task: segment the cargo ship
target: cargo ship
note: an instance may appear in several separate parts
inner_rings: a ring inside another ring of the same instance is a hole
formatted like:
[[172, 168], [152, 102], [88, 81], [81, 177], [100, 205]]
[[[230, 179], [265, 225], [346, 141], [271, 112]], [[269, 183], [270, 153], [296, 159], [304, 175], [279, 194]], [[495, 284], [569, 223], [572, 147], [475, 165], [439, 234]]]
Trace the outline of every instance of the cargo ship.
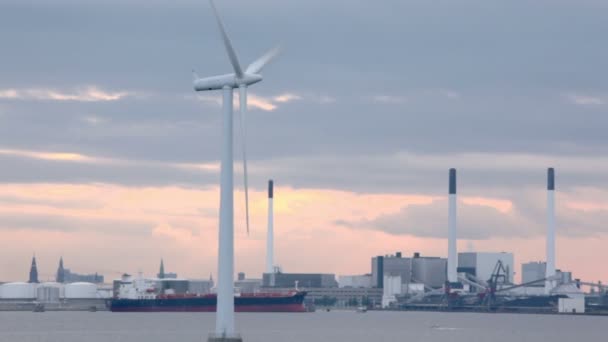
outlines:
[[[204, 294], [176, 293], [171, 289], [158, 290], [158, 281], [143, 279], [133, 279], [127, 276], [120, 284], [114, 297], [107, 302], [108, 308], [113, 312], [216, 312], [217, 297], [215, 293]], [[304, 301], [307, 292], [295, 290], [281, 293], [235, 293], [235, 312], [307, 312]]]
[[[110, 300], [109, 307], [112, 312], [215, 312], [216, 308], [217, 298], [216, 294], [198, 295], [185, 294], [183, 295], [158, 295], [154, 298], [131, 299], [125, 298], [114, 298]], [[304, 303], [304, 299], [307, 293], [299, 290], [287, 293], [267, 293], [239, 294], [235, 295], [235, 312], [307, 312]]]

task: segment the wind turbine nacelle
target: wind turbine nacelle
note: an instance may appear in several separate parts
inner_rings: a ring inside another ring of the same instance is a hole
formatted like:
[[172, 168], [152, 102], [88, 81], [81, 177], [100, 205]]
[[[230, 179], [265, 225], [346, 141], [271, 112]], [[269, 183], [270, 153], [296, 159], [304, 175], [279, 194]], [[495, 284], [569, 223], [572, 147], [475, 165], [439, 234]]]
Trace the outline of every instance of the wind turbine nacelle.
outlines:
[[248, 86], [262, 81], [262, 76], [258, 74], [244, 74], [242, 78], [237, 78], [236, 74], [227, 74], [225, 75], [215, 76], [211, 77], [196, 79], [194, 82], [194, 89], [197, 91], [201, 91], [218, 90], [222, 89], [226, 86], [233, 88], [237, 88], [241, 85], [245, 85]]

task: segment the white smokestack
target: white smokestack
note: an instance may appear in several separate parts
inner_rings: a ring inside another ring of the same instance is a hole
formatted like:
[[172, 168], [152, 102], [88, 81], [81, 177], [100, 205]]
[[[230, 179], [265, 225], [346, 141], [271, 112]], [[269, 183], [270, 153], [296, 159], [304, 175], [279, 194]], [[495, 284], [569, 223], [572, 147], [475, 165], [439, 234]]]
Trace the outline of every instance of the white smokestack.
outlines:
[[[547, 176], [547, 226], [546, 249], [546, 278], [554, 277], [556, 273], [555, 258], [555, 241], [556, 229], [555, 206], [555, 173], [553, 168], [549, 168]], [[556, 280], [552, 279], [545, 282], [545, 293], [549, 294], [552, 289], [556, 286]]]
[[266, 273], [274, 273], [274, 249], [273, 216], [273, 180], [269, 180], [268, 185], [268, 221], [267, 244], [266, 269]]
[[457, 226], [456, 222], [457, 210], [456, 185], [456, 169], [449, 169], [449, 200], [448, 233], [448, 266], [447, 274], [448, 282], [453, 283], [458, 282], [457, 273]]

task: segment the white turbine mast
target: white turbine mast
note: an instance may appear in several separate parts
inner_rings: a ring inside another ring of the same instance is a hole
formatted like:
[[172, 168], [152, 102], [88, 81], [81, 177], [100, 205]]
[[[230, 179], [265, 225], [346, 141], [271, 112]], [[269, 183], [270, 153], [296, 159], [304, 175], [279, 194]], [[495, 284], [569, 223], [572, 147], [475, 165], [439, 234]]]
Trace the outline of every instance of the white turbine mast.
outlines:
[[199, 91], [223, 90], [223, 137], [221, 167], [221, 184], [219, 242], [217, 300], [216, 326], [215, 333], [210, 336], [209, 341], [235, 341], [241, 339], [235, 331], [234, 320], [234, 290], [233, 285], [234, 263], [234, 242], [233, 161], [233, 89], [238, 88], [239, 92], [241, 121], [240, 125], [243, 145], [243, 165], [246, 211], [246, 219], [247, 233], [249, 231], [248, 180], [245, 134], [246, 130], [245, 119], [247, 107], [247, 87], [263, 80], [261, 70], [277, 55], [278, 49], [274, 48], [252, 63], [243, 71], [213, 0], [209, 1], [217, 22], [224, 45], [234, 72], [216, 76], [200, 78], [194, 73], [194, 90]]

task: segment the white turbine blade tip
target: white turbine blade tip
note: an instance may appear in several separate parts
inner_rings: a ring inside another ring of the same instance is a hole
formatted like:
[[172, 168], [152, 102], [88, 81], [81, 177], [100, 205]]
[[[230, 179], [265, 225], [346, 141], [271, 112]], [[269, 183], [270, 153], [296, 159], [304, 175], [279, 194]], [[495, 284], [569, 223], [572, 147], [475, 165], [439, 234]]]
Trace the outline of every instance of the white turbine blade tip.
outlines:
[[273, 48], [267, 52], [255, 61], [249, 65], [246, 71], [247, 73], [251, 73], [255, 74], [259, 73], [262, 69], [280, 53], [281, 50], [278, 46]]
[[236, 53], [228, 36], [220, 16], [218, 11], [213, 0], [209, 0], [218, 24], [223, 41], [228, 54], [228, 56], [232, 65], [236, 75], [240, 78], [243, 76], [243, 72], [237, 57]]

